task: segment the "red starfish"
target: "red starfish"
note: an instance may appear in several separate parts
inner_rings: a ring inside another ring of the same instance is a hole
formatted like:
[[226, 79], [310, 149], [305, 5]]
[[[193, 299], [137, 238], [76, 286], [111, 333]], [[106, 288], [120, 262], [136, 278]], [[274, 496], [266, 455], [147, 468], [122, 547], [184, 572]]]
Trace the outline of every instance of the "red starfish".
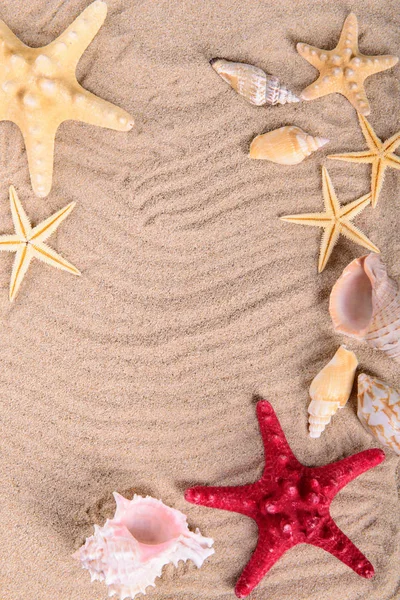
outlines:
[[253, 590], [269, 570], [287, 550], [300, 543], [312, 544], [331, 553], [363, 577], [370, 578], [374, 575], [373, 566], [337, 526], [330, 515], [329, 508], [334, 497], [344, 486], [361, 474], [384, 460], [384, 451], [377, 449], [370, 449], [323, 467], [310, 468], [301, 464], [292, 453], [272, 406], [268, 401], [258, 401], [257, 413], [265, 451], [265, 467], [261, 479], [252, 484], [232, 487], [196, 487], [186, 490], [185, 499], [192, 503], [241, 513], [256, 520], [259, 531], [259, 537], [256, 549], [237, 582], [235, 590], [237, 598], [244, 598]]

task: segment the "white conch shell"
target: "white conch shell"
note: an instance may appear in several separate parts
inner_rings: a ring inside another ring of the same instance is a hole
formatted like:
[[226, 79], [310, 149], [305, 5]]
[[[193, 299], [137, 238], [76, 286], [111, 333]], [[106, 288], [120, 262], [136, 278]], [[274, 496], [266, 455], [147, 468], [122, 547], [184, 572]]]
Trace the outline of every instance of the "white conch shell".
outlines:
[[363, 373], [358, 376], [358, 417], [365, 428], [381, 443], [391, 448], [400, 456], [400, 395], [395, 389], [378, 379]]
[[309, 435], [313, 438], [318, 438], [335, 413], [346, 404], [350, 396], [358, 363], [355, 354], [344, 346], [340, 346], [332, 359], [317, 375], [312, 382], [309, 390], [311, 402], [308, 408], [309, 415]]
[[221, 77], [225, 81], [239, 94], [246, 98], [251, 104], [259, 106], [267, 104], [273, 105], [299, 102], [301, 100], [287, 89], [281, 85], [278, 78], [267, 74], [261, 69], [254, 66], [242, 63], [234, 62], [219, 58], [215, 58], [210, 61], [211, 66]]
[[389, 356], [400, 363], [400, 293], [396, 282], [389, 277], [380, 255], [373, 253], [353, 261], [347, 266], [333, 288], [330, 297], [329, 309], [335, 330], [339, 332], [366, 342], [371, 347], [382, 350]]
[[89, 570], [92, 580], [104, 581], [108, 587], [108, 596], [116, 595], [120, 600], [132, 599], [139, 593], [145, 594], [147, 586], [155, 587], [155, 579], [161, 576], [163, 567], [170, 562], [178, 566], [179, 560], [192, 560], [199, 569], [202, 565], [205, 559], [214, 553], [212, 539], [203, 537], [197, 528], [195, 533], [189, 531], [186, 516], [178, 510], [168, 507], [160, 501], [148, 496], [144, 498], [137, 495], [130, 501], [114, 492], [117, 507], [114, 517], [102, 527], [95, 525], [94, 535], [86, 539], [85, 543], [73, 556], [80, 561], [83, 567]]
[[311, 154], [329, 142], [329, 139], [320, 137], [314, 137], [308, 134], [298, 127], [294, 126], [285, 126], [280, 128], [258, 136], [254, 138], [250, 146], [250, 158], [257, 159], [265, 159], [283, 165], [294, 165], [298, 164]]

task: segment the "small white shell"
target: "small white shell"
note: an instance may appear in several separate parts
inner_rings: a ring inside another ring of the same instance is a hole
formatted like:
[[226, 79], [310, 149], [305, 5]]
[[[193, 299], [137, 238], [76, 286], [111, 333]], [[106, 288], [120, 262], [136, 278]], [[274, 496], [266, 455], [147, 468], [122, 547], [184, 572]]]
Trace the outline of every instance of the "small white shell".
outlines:
[[360, 374], [358, 378], [358, 410], [357, 414], [361, 422], [367, 431], [373, 435], [380, 443], [391, 448], [400, 456], [400, 395], [395, 389], [378, 379], [365, 374]]
[[260, 68], [247, 64], [229, 61], [224, 59], [215, 58], [210, 61], [211, 66], [221, 77], [225, 81], [239, 94], [252, 104], [259, 106], [267, 104], [273, 105], [299, 102], [301, 100], [287, 89], [281, 85], [278, 78], [267, 74]]
[[167, 506], [160, 501], [148, 496], [144, 498], [137, 495], [130, 501], [114, 492], [117, 507], [114, 517], [102, 527], [95, 525], [94, 535], [86, 539], [85, 543], [74, 555], [90, 573], [92, 580], [104, 581], [108, 588], [108, 596], [116, 595], [120, 600], [133, 599], [139, 592], [145, 595], [147, 586], [155, 587], [155, 579], [161, 576], [163, 567], [170, 562], [178, 566], [179, 560], [192, 560], [199, 569], [202, 565], [205, 559], [214, 553], [212, 539], [203, 537], [197, 528], [195, 533], [189, 531], [186, 516], [179, 511]]

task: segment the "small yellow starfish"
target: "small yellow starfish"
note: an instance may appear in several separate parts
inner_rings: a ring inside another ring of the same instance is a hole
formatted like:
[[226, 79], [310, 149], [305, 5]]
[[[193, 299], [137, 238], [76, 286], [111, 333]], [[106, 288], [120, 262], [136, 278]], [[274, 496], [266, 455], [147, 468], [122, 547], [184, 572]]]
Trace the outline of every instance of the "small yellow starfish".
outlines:
[[36, 258], [52, 266], [69, 272], [75, 275], [81, 274], [77, 269], [46, 244], [44, 243], [47, 238], [51, 236], [61, 223], [73, 209], [76, 203], [71, 203], [66, 206], [32, 229], [32, 227], [13, 186], [10, 186], [10, 195], [11, 212], [16, 235], [0, 235], [0, 251], [16, 252], [11, 278], [9, 296], [10, 301], [14, 300], [32, 259]]
[[369, 76], [393, 67], [398, 61], [398, 57], [390, 55], [378, 56], [367, 56], [360, 53], [358, 49], [358, 25], [356, 16], [352, 12], [345, 20], [338, 44], [332, 51], [324, 50], [301, 43], [296, 44], [298, 53], [321, 72], [318, 79], [312, 84], [302, 91], [301, 97], [306, 100], [310, 100], [324, 96], [331, 93], [339, 93], [345, 96], [358, 112], [367, 115], [371, 112], [364, 88], [364, 81]]
[[323, 192], [323, 196], [325, 208], [325, 213], [313, 213], [293, 215], [288, 215], [281, 218], [282, 220], [299, 224], [325, 228], [321, 243], [321, 248], [319, 257], [318, 272], [322, 272], [326, 265], [334, 247], [341, 233], [354, 242], [378, 254], [380, 250], [357, 228], [350, 222], [370, 203], [371, 197], [371, 193], [367, 194], [342, 207], [337, 199], [331, 180], [326, 168], [322, 167]]
[[54, 147], [56, 131], [61, 123], [66, 120], [74, 120], [122, 131], [129, 131], [133, 125], [133, 120], [127, 112], [85, 90], [77, 81], [75, 71], [81, 56], [100, 28], [106, 16], [107, 8], [105, 2], [98, 0], [90, 5], [55, 41], [41, 48], [31, 48], [22, 43], [7, 26], [4, 22], [0, 20], [0, 120], [8, 120], [13, 122], [21, 129], [26, 147], [33, 190], [40, 197], [46, 197], [51, 190], [54, 156]]
[[400, 132], [398, 132], [388, 139], [387, 141], [383, 142], [378, 138], [367, 119], [360, 114], [358, 114], [360, 125], [369, 149], [368, 151], [329, 155], [328, 158], [358, 163], [372, 163], [371, 186], [371, 204], [374, 209], [376, 205], [383, 185], [385, 171], [388, 166], [396, 169], [400, 169], [400, 157], [393, 153], [400, 146]]

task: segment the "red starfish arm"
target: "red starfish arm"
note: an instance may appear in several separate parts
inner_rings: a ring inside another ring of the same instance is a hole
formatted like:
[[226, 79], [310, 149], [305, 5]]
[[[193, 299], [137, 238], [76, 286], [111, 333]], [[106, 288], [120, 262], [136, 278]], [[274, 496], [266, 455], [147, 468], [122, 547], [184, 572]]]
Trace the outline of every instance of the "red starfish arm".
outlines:
[[369, 449], [331, 464], [322, 467], [318, 467], [311, 469], [313, 477], [317, 479], [324, 493], [328, 498], [332, 499], [342, 488], [361, 474], [373, 467], [379, 464], [384, 460], [385, 456], [384, 452], [379, 449]]
[[244, 598], [249, 595], [271, 568], [287, 550], [295, 544], [289, 541], [281, 541], [277, 544], [274, 544], [273, 540], [267, 529], [259, 529], [259, 535], [258, 542], [250, 560], [242, 572], [238, 581], [235, 587], [235, 593], [238, 598]]
[[256, 490], [256, 484], [247, 484], [249, 485], [237, 486], [216, 487], [198, 486], [185, 490], [185, 499], [194, 504], [206, 506], [239, 513], [254, 518], [257, 513], [258, 509], [256, 498], [258, 497]]
[[339, 528], [330, 516], [322, 528], [320, 536], [309, 541], [309, 543], [321, 548], [330, 553], [352, 569], [361, 576], [367, 578], [373, 577], [374, 573], [374, 567], [355, 545], [351, 541]]
[[257, 403], [256, 411], [265, 451], [265, 471], [270, 471], [271, 467], [278, 463], [296, 468], [301, 466], [292, 452], [281, 427], [278, 419], [271, 405], [268, 401], [262, 400]]

